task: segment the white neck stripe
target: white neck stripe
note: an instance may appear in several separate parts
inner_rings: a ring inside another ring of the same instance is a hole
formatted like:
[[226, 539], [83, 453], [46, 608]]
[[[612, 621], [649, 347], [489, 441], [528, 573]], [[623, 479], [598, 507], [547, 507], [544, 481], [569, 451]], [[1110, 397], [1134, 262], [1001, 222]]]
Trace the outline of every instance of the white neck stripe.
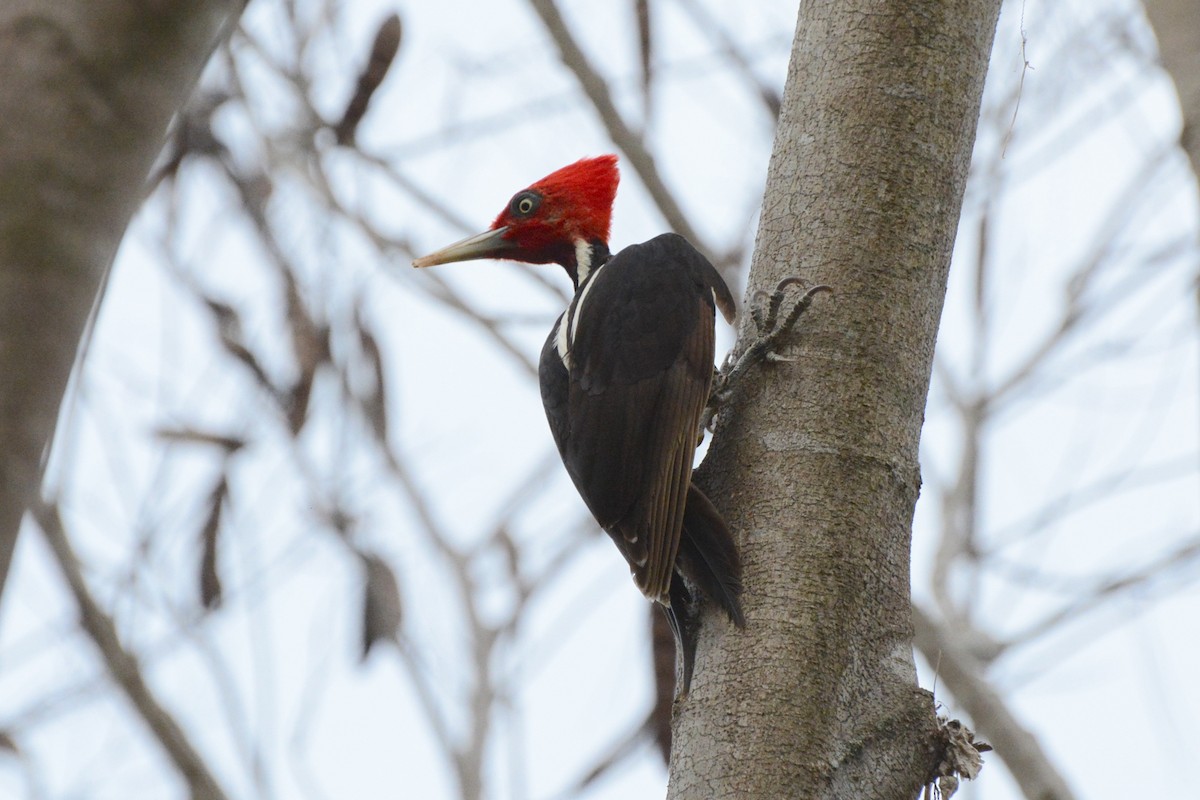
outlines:
[[558, 320], [554, 333], [555, 348], [564, 366], [569, 372], [572, 367], [571, 354], [585, 300], [607, 262], [600, 264], [593, 273], [592, 269], [593, 249], [590, 243], [584, 239], [578, 237], [575, 241], [576, 269], [576, 283], [579, 289], [564, 313]]
[[555, 348], [561, 361], [566, 369], [570, 371], [572, 364], [570, 354], [570, 342], [568, 338], [568, 320], [570, 309], [569, 307], [567, 312], [562, 315], [556, 324], [555, 333]]
[[569, 306], [568, 315], [570, 319], [569, 334], [569, 342], [572, 347], [577, 331], [580, 317], [587, 297], [592, 288], [597, 282], [607, 262], [598, 267]]
[[591, 245], [584, 238], [577, 238], [575, 241], [576, 271], [577, 285], [582, 285], [586, 280], [591, 269], [592, 251]]

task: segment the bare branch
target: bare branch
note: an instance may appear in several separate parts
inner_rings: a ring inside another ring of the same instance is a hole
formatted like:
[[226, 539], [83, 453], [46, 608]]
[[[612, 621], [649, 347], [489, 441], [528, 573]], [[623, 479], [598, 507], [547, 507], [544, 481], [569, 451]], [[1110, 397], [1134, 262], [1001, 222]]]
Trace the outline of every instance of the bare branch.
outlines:
[[1094, 303], [1086, 303], [1085, 294], [1103, 267], [1109, 264], [1116, 243], [1121, 233], [1134, 218], [1131, 209], [1136, 208], [1155, 184], [1152, 178], [1175, 153], [1174, 145], [1161, 147], [1147, 158], [1140, 168], [1128, 181], [1121, 192], [1109, 207], [1108, 214], [1098, 227], [1092, 248], [1077, 266], [1067, 284], [1065, 301], [1059, 323], [1028, 354], [1019, 365], [1015, 368], [991, 390], [990, 403], [999, 405], [1030, 378], [1068, 339], [1068, 335], [1077, 329], [1083, 321], [1094, 319], [1104, 308]]
[[366, 660], [373, 646], [380, 641], [397, 641], [402, 620], [402, 604], [396, 577], [390, 566], [382, 558], [370, 553], [362, 552], [360, 556], [364, 569], [364, 585], [362, 609], [362, 659]]
[[634, 0], [638, 33], [641, 79], [641, 85], [643, 96], [643, 127], [648, 126], [653, 109], [653, 76], [652, 72], [654, 52], [654, 42], [652, 18], [649, 0]]
[[401, 41], [402, 29], [400, 17], [394, 12], [383, 21], [377, 31], [366, 67], [360, 73], [355, 91], [344, 112], [341, 120], [334, 128], [336, 139], [339, 145], [345, 146], [353, 144], [357, 129], [367, 110], [372, 97], [385, 78], [399, 47]]
[[529, 0], [558, 49], [563, 63], [575, 74], [585, 94], [591, 102], [614, 143], [626, 156], [672, 230], [682, 235], [712, 259], [715, 253], [711, 245], [691, 225], [678, 202], [661, 177], [654, 158], [639, 135], [628, 125], [616, 107], [608, 85], [588, 60], [582, 49], [571, 33], [553, 0]]
[[765, 108], [772, 118], [777, 118], [780, 112], [781, 100], [779, 93], [756, 75], [747, 59], [728, 33], [698, 0], [677, 0], [677, 4], [686, 12], [691, 15], [697, 27], [710, 38], [720, 49], [721, 54], [733, 65], [762, 101]]
[[[1130, 591], [1160, 581], [1170, 573], [1176, 573], [1183, 569], [1193, 567], [1200, 561], [1200, 538], [1193, 538], [1142, 567], [1130, 571], [1125, 574], [1104, 581], [1066, 606], [1011, 638], [1007, 646], [1021, 645], [1042, 637], [1066, 623], [1075, 621], [1085, 614], [1096, 610]], [[1047, 576], [1039, 575], [1038, 580], [1044, 582]]]
[[959, 644], [954, 635], [938, 624], [921, 609], [913, 605], [914, 643], [930, 664], [937, 665], [939, 681], [944, 682], [957, 701], [971, 717], [979, 733], [984, 736], [1003, 760], [1025, 796], [1031, 800], [1072, 800], [1075, 796], [1034, 735], [1025, 728], [984, 676], [984, 667]]
[[95, 644], [113, 680], [122, 690], [134, 709], [149, 728], [187, 784], [193, 800], [223, 800], [226, 796], [205, 762], [177, 721], [158, 701], [144, 680], [136, 658], [122, 645], [113, 620], [98, 604], [91, 593], [69, 541], [57, 505], [41, 502], [33, 509], [35, 518], [78, 607], [82, 627]]
[[996, 544], [980, 553], [981, 559], [988, 559], [1043, 532], [1053, 524], [1071, 515], [1088, 509], [1097, 503], [1112, 499], [1117, 495], [1174, 480], [1178, 480], [1194, 473], [1196, 468], [1195, 455], [1188, 455], [1149, 465], [1130, 466], [1103, 476], [1084, 485], [1072, 487], [1054, 496], [1048, 497], [1037, 510], [1002, 527], [993, 529], [989, 537]]

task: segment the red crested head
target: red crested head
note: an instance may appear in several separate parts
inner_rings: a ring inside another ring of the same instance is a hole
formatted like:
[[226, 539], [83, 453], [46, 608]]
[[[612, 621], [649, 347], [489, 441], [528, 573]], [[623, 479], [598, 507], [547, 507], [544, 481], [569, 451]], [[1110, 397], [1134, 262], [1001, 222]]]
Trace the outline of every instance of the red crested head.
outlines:
[[498, 258], [534, 263], [561, 263], [573, 272], [575, 256], [581, 243], [607, 245], [611, 226], [612, 209], [619, 178], [616, 155], [606, 155], [579, 160], [554, 172], [515, 194], [487, 231], [413, 262], [419, 267], [450, 262], [483, 258]]
[[508, 238], [516, 241], [522, 250], [536, 250], [553, 241], [563, 242], [573, 247], [576, 240], [609, 242], [612, 210], [619, 178], [616, 155], [583, 159], [557, 170], [516, 194], [492, 224], [491, 229], [509, 228]]

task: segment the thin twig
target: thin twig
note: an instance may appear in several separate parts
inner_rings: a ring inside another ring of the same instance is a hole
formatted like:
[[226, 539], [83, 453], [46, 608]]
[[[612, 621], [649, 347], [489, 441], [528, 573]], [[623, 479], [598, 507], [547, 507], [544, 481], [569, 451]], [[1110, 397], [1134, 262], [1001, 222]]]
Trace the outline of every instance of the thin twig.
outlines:
[[1027, 798], [1053, 798], [1057, 800], [1072, 800], [1075, 796], [1034, 735], [1026, 729], [985, 676], [983, 665], [962, 646], [957, 635], [936, 622], [919, 607], [913, 605], [914, 643], [930, 664], [938, 663], [938, 677], [972, 719], [978, 731], [994, 748], [996, 753], [1007, 765], [1010, 773]]
[[582, 49], [571, 33], [553, 0], [529, 0], [559, 51], [562, 63], [574, 73], [586, 95], [598, 114], [610, 137], [637, 173], [671, 229], [685, 237], [712, 260], [716, 253], [706, 240], [692, 226], [658, 171], [654, 157], [646, 147], [642, 139], [626, 122], [615, 105], [608, 85], [588, 60]]
[[687, 13], [691, 15], [696, 27], [708, 35], [719, 48], [721, 53], [753, 89], [772, 118], [778, 118], [781, 107], [781, 98], [777, 90], [758, 77], [751, 65], [729, 33], [703, 5], [695, 0], [680, 0], [676, 3]]
[[339, 145], [348, 146], [354, 143], [357, 130], [367, 110], [373, 96], [384, 80], [399, 48], [402, 32], [401, 19], [394, 12], [382, 22], [376, 33], [367, 64], [359, 75], [355, 91], [347, 105], [340, 122], [334, 128], [336, 139]]
[[1134, 218], [1132, 212], [1144, 200], [1143, 195], [1154, 186], [1154, 176], [1178, 150], [1172, 142], [1152, 153], [1125, 185], [1097, 230], [1092, 249], [1080, 262], [1067, 284], [1067, 295], [1059, 322], [1008, 376], [998, 382], [992, 390], [989, 402], [995, 406], [1027, 382], [1066, 341], [1085, 319], [1094, 319], [1102, 309], [1095, 304], [1085, 304], [1084, 296], [1104, 266], [1110, 264], [1116, 242]]
[[[1099, 609], [1108, 602], [1124, 596], [1132, 590], [1142, 588], [1161, 579], [1166, 575], [1187, 568], [1193, 568], [1200, 559], [1200, 539], [1194, 538], [1147, 564], [1126, 574], [1110, 578], [1096, 586], [1093, 590], [1046, 617], [1010, 639], [1005, 646], [1019, 646], [1044, 637], [1049, 633], [1067, 623], [1076, 621], [1085, 614]], [[1038, 576], [1039, 581], [1044, 582], [1046, 576]]]
[[1015, 127], [1027, 73], [1032, 68], [1027, 55], [1028, 36], [1025, 27], [1025, 0], [1022, 1], [1020, 16], [1021, 56], [1023, 64], [1021, 73], [1016, 91], [1016, 97], [1013, 107], [1012, 116], [1007, 130], [1002, 140], [1000, 150], [1000, 158], [1004, 157], [1015, 133]]
[[94, 643], [110, 675], [159, 742], [187, 784], [193, 800], [223, 800], [226, 796], [205, 762], [177, 721], [158, 701], [146, 683], [137, 660], [121, 643], [114, 621], [100, 606], [91, 593], [69, 540], [57, 504], [40, 502], [31, 509], [35, 518], [79, 609], [81, 626]]

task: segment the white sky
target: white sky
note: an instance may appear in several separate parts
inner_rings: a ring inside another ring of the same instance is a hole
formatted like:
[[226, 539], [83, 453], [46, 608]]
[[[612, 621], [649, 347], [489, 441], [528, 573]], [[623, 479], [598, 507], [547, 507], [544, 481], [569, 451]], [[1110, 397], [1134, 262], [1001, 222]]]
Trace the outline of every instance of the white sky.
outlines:
[[[153, 685], [211, 758], [233, 797], [448, 798], [453, 785], [405, 674], [391, 651], [356, 664], [358, 574], [330, 538], [307, 532], [306, 495], [244, 377], [214, 348], [210, 322], [162, 265], [165, 208], [161, 202], [139, 215], [117, 265], [60, 462], [76, 544], [131, 646], [142, 648]], [[1016, 636], [1094, 580], [1142, 565], [1200, 533], [1195, 258], [1149, 259], [1161, 244], [1195, 235], [1194, 187], [1181, 154], [1172, 154], [1117, 240], [1122, 256], [1087, 297], [1122, 288], [1129, 298], [1058, 357], [1062, 366], [1035, 381], [1036, 398], [1007, 407], [989, 430], [983, 486], [983, 542], [1000, 553], [1006, 569], [960, 580], [955, 592], [977, 596], [976, 619], [994, 636]], [[1120, 2], [1047, 4], [1035, 0], [1006, 9], [984, 107], [1002, 109], [1021, 76], [1021, 14], [1030, 64], [1003, 169], [1010, 181], [997, 202], [988, 381], [1000, 380], [1056, 325], [1068, 272], [1110, 223], [1105, 214], [1149, 152], [1178, 134], [1167, 84], [1112, 48], [1120, 32], [1080, 21], [1128, 6]], [[524, 3], [357, 4], [335, 36], [316, 51], [318, 104], [332, 116], [347, 93], [378, 19], [395, 7], [405, 23], [401, 54], [359, 138], [482, 230], [514, 191], [571, 159], [613, 150]], [[314, 208], [297, 173], [294, 192], [277, 193], [271, 213], [329, 306], [344, 309], [361, 297], [388, 360], [395, 440], [412, 459], [437, 519], [462, 543], [481, 538], [523, 474], [544, 461], [551, 447], [534, 386], [512, 361], [415, 288], [408, 263], [377, 264], [361, 241]], [[1146, 590], [1006, 654], [990, 673], [1082, 797], [1190, 796], [1200, 738], [1199, 591], [1183, 577], [1170, 592]], [[491, 797], [544, 799], [559, 795], [641, 719], [650, 698], [644, 604], [608, 541], [596, 536], [498, 660], [523, 686], [498, 717], [486, 768]], [[119, 698], [95, 690], [98, 664], [77, 635], [56, 574], [34, 531], [26, 530], [0, 618], [0, 722], [38, 720], [21, 740], [25, 761], [0, 756], [0, 798], [176, 797], [181, 790]], [[662, 84], [649, 134], [669, 184], [717, 249], [734, 246], [751, 230], [770, 149], [770, 121], [672, 0], [655, 4]], [[310, 437], [314, 462], [370, 523], [363, 536], [398, 569], [407, 606], [406, 629], [446, 700], [452, 730], [465, 735], [465, 717], [450, 706], [467, 691], [459, 615], [439, 604], [445, 575], [410, 534], [412, 507], [370, 481], [374, 466], [332, 425]], [[235, 215], [229, 188], [197, 169], [176, 213], [184, 220], [175, 249], [210, 293], [236, 303], [272, 369], [286, 372], [277, 286]], [[165, 453], [149, 432], [172, 423], [244, 434], [266, 442], [239, 462], [221, 576], [235, 591], [226, 608], [181, 640], [169, 632], [181, 609], [194, 608], [195, 530], [213, 461], [191, 451]], [[424, 252], [462, 235], [346, 157], [333, 154], [341, 200]], [[534, 355], [559, 303], [508, 267], [464, 263], [439, 273], [489, 311], [529, 313], [518, 339]], [[628, 4], [586, 4], [562, 3], [577, 34], [614, 84], [624, 113], [641, 120]], [[927, 607], [936, 484], [952, 480], [958, 433], [935, 381], [923, 447], [925, 489], [915, 525], [914, 588]], [[969, 195], [938, 350], [946, 371], [970, 388], [975, 215], [984, 199], [977, 186]], [[794, 20], [794, 3], [745, 4], [722, 18], [764, 81], [780, 87]], [[552, 469], [545, 494], [515, 520], [514, 533], [533, 564], [548, 557], [548, 536], [576, 525], [582, 509], [561, 472]], [[1169, 476], [1146, 487], [1129, 478], [1101, 501], [1053, 523], [1053, 536], [1027, 537], [1049, 497], [1076, 498], [1094, 480], [1147, 466]], [[587, 798], [659, 797], [666, 779], [656, 752], [646, 749], [590, 789]], [[613, 242], [641, 241], [665, 227], [628, 168], [617, 203]], [[290, 127], [295, 104], [246, 58], [260, 126]], [[970, 796], [1000, 800], [1019, 796], [994, 757]], [[221, 113], [219, 132], [248, 160], [252, 130], [236, 113]], [[273, 3], [255, 2], [246, 21], [267, 43], [281, 26]], [[988, 162], [1007, 126], [983, 126], [977, 163]], [[147, 565], [127, 563], [133, 545], [153, 540]], [[245, 754], [255, 747], [264, 766], [257, 786]], [[497, 593], [488, 608], [500, 614], [511, 600]]]

